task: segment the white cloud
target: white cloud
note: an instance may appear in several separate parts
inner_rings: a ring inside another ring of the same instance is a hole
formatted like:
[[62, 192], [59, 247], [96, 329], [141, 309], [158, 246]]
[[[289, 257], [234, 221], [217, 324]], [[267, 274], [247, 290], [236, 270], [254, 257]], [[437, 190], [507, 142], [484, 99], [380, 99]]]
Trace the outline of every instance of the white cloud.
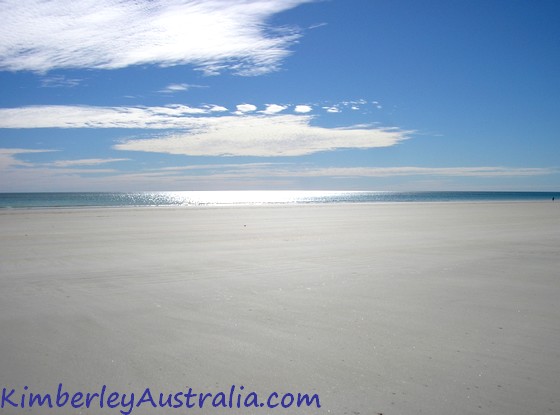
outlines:
[[334, 106], [330, 106], [332, 107], [323, 107], [327, 112], [332, 113], [340, 113], [341, 111], [338, 107]]
[[299, 113], [308, 113], [312, 111], [312, 107], [308, 105], [296, 105], [294, 109], [294, 112]]
[[269, 115], [276, 114], [283, 111], [289, 107], [281, 105], [275, 104], [268, 104], [266, 107], [266, 109], [262, 111], [260, 111], [261, 113]]
[[225, 112], [229, 110], [225, 107], [217, 105], [207, 105], [203, 107], [207, 109], [211, 112]]
[[170, 116], [174, 117], [178, 117], [195, 114], [207, 114], [210, 110], [207, 108], [194, 108], [189, 106], [177, 104], [172, 104], [162, 107], [140, 107], [143, 109], [156, 115]]
[[[321, 108], [327, 112], [334, 114], [349, 110], [356, 111], [366, 109], [363, 107], [369, 103], [364, 99], [358, 99], [356, 100], [346, 100], [338, 102], [330, 102], [316, 103], [315, 105]], [[296, 105], [293, 112], [300, 113], [307, 113], [312, 111], [313, 107], [309, 105]], [[381, 104], [377, 101], [368, 102], [378, 109], [382, 108]]]
[[13, 71], [26, 70], [44, 72], [59, 68], [84, 68], [113, 69], [142, 64], [155, 64], [163, 66], [191, 64], [208, 73], [230, 70], [243, 75], [254, 75], [276, 70], [283, 59], [290, 53], [289, 48], [301, 35], [294, 29], [268, 27], [267, 22], [273, 15], [315, 0], [249, 0], [239, 1], [217, 0], [139, 0], [131, 1], [109, 0], [2, 0], [2, 24], [0, 28], [0, 69]]
[[211, 112], [224, 112], [229, 110], [225, 107], [220, 106], [222, 105], [208, 105], [204, 107], [206, 108]]
[[236, 106], [237, 110], [237, 113], [241, 114], [244, 113], [254, 112], [257, 108], [255, 105], [249, 104], [240, 104]]
[[129, 139], [113, 147], [119, 150], [153, 152], [199, 156], [256, 156], [261, 157], [284, 156], [297, 156], [339, 149], [362, 149], [392, 146], [407, 138], [411, 132], [393, 129], [357, 127], [341, 128], [324, 128], [310, 125], [310, 116], [286, 115], [267, 116], [255, 115], [249, 115], [242, 117], [231, 116], [206, 118], [206, 125], [200, 124], [189, 131], [145, 139]]

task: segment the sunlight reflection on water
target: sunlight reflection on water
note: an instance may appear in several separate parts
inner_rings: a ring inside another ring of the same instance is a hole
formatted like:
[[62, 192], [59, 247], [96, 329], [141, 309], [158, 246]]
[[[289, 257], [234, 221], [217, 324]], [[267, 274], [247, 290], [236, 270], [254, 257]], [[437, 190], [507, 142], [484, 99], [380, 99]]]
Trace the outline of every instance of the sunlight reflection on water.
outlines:
[[450, 191], [428, 192], [355, 191], [271, 191], [168, 191], [146, 192], [78, 192], [46, 193], [0, 193], [0, 208], [76, 207], [176, 206], [219, 206], [252, 205], [285, 205], [308, 204], [350, 203], [407, 202], [463, 202], [486, 201], [549, 201], [554, 197], [560, 200], [560, 194], [552, 192], [454, 192]]
[[323, 203], [335, 201], [342, 201], [355, 197], [358, 192], [338, 191], [179, 191], [177, 192], [157, 192], [144, 194], [144, 197], [155, 202], [152, 204], [189, 205], [241, 205], [280, 204]]

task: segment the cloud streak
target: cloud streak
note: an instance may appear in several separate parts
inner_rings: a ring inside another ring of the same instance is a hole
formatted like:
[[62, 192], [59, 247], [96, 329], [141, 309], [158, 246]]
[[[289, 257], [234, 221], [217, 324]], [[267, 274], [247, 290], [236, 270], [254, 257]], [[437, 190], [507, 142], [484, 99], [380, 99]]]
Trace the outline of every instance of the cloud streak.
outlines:
[[555, 168], [524, 168], [502, 167], [489, 166], [487, 167], [421, 167], [406, 166], [402, 167], [341, 167], [311, 168], [296, 172], [284, 171], [280, 171], [276, 174], [286, 176], [295, 175], [299, 177], [336, 177], [341, 178], [364, 177], [387, 177], [410, 176], [433, 176], [456, 177], [513, 177], [536, 176], [556, 174], [560, 171]]
[[108, 159], [89, 159], [67, 160], [59, 160], [51, 163], [52, 166], [57, 167], [64, 167], [85, 166], [95, 166], [103, 164], [123, 161], [127, 161], [130, 159], [122, 158], [110, 158]]
[[248, 0], [242, 1], [214, 0], [144, 0], [130, 1], [108, 0], [77, 0], [70, 2], [63, 0], [3, 0], [2, 5], [2, 24], [0, 28], [0, 70], [45, 72], [55, 69], [81, 68], [114, 69], [145, 64], [168, 66], [190, 64], [210, 75], [228, 70], [241, 75], [257, 75], [276, 70], [284, 58], [290, 54], [289, 48], [301, 36], [297, 30], [283, 27], [271, 28], [265, 23], [275, 14], [315, 0]]
[[[409, 176], [414, 177], [434, 176], [439, 177], [477, 177], [481, 178], [542, 176], [560, 174], [560, 169], [556, 168], [516, 167], [491, 166], [481, 167], [425, 167], [409, 166], [387, 167], [321, 167], [284, 163], [247, 163], [245, 164], [206, 165], [181, 166], [158, 169], [159, 172], [173, 172], [178, 173], [188, 171], [190, 176], [195, 177], [207, 176], [217, 178], [299, 178], [325, 177], [332, 178], [383, 178]], [[207, 172], [212, 169], [211, 175]]]

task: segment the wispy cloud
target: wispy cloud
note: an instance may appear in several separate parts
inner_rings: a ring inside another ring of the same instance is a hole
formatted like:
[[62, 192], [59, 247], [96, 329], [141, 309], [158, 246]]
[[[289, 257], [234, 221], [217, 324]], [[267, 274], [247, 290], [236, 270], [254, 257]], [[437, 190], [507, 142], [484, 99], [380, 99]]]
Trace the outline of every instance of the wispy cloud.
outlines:
[[207, 105], [199, 108], [176, 104], [174, 105], [151, 107], [104, 107], [82, 106], [33, 106], [14, 108], [6, 108], [0, 109], [0, 128], [139, 128], [152, 129], [191, 128], [206, 123], [204, 119], [193, 117], [193, 115], [201, 115], [224, 111], [223, 107], [212, 105]]
[[324, 22], [320, 23], [314, 24], [308, 27], [309, 30], [316, 29], [322, 27], [329, 25], [328, 24]]
[[51, 152], [55, 150], [31, 149], [9, 148], [0, 148], [0, 171], [7, 168], [16, 167], [20, 167], [31, 166], [32, 164], [26, 162], [18, 159], [16, 156], [20, 154], [27, 154], [38, 153]]
[[29, 162], [20, 160], [17, 155], [57, 152], [59, 150], [45, 149], [32, 149], [10, 148], [0, 148], [0, 171], [4, 171], [15, 168], [21, 170], [45, 169], [45, 171], [52, 167], [57, 168], [55, 171], [77, 172], [115, 172], [115, 170], [89, 170], [71, 169], [63, 170], [58, 168], [70, 168], [89, 166], [96, 166], [108, 163], [131, 160], [126, 158], [83, 159], [71, 160], [59, 160], [47, 163], [43, 162]]
[[164, 88], [159, 91], [161, 93], [167, 94], [171, 94], [179, 92], [184, 92], [189, 90], [193, 88], [205, 88], [205, 86], [201, 85], [183, 83], [175, 84], [177, 83], [173, 84], [169, 84]]
[[65, 76], [59, 75], [52, 76], [44, 77], [41, 81], [41, 86], [47, 88], [54, 88], [61, 87], [70, 88], [78, 86], [82, 81], [81, 79], [73, 78], [69, 78]]
[[257, 110], [257, 108], [255, 105], [251, 104], [240, 104], [236, 106], [237, 110], [236, 113], [239, 114], [243, 114], [253, 112]]
[[164, 66], [191, 64], [208, 73], [214, 73], [229, 70], [242, 75], [255, 75], [276, 70], [284, 58], [290, 53], [289, 48], [301, 35], [295, 28], [276, 27], [271, 30], [266, 23], [273, 15], [315, 0], [247, 0], [239, 2], [219, 0], [142, 0], [130, 1], [108, 0], [75, 0], [71, 2], [64, 0], [3, 0], [2, 5], [2, 24], [0, 28], [0, 69], [16, 71], [25, 70], [44, 72], [59, 68], [88, 68], [111, 69], [143, 64], [154, 64]]

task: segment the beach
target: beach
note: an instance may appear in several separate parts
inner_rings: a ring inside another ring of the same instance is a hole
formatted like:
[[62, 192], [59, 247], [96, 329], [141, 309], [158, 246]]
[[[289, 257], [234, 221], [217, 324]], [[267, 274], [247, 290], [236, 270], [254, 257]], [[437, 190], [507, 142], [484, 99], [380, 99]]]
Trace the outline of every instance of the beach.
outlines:
[[[132, 414], [328, 414], [339, 415], [412, 414], [560, 414], [560, 204], [551, 201], [507, 203], [400, 203], [275, 206], [45, 209], [0, 209], [0, 387], [14, 389], [14, 398], [24, 392], [55, 393], [60, 383], [67, 392], [97, 392], [101, 387], [128, 394], [149, 389], [156, 394], [187, 390], [214, 394], [241, 386], [266, 398], [272, 392], [318, 394], [321, 407], [259, 408], [156, 408], [146, 405], [132, 409]], [[6, 405], [0, 414], [119, 414], [119, 408], [98, 407], [24, 408]]]

